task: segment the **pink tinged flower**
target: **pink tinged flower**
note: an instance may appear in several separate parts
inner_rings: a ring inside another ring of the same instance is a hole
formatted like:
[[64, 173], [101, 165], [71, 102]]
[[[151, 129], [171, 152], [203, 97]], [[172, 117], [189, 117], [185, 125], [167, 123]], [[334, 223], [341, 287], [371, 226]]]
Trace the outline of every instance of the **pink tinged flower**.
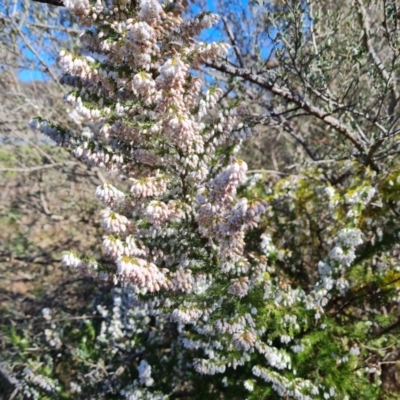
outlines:
[[117, 259], [117, 274], [124, 280], [126, 280], [137, 286], [141, 289], [145, 289], [151, 292], [159, 291], [162, 288], [167, 288], [170, 284], [164, 273], [160, 270], [154, 264], [150, 263], [143, 259], [124, 256]]
[[[138, 73], [133, 77], [132, 84], [132, 89], [134, 94], [142, 96], [145, 100], [152, 101], [152, 96], [156, 93], [155, 86], [155, 82], [151, 76], [147, 73], [143, 71]], [[148, 62], [152, 60], [145, 60], [144, 61]]]
[[124, 245], [122, 241], [118, 238], [112, 237], [114, 236], [108, 236], [110, 237], [105, 237], [103, 241], [103, 248], [106, 253], [107, 254], [115, 257], [122, 256], [124, 253]]
[[210, 44], [199, 43], [199, 48], [197, 52], [199, 59], [206, 62], [207, 61], [213, 60], [226, 57], [230, 47], [228, 44], [224, 43], [208, 43]]
[[203, 313], [203, 311], [199, 309], [195, 308], [179, 308], [181, 309], [176, 309], [172, 312], [171, 316], [171, 320], [178, 323], [183, 324], [195, 323], [201, 316]]
[[247, 295], [249, 288], [248, 281], [248, 277], [242, 277], [244, 278], [233, 279], [231, 280], [232, 284], [230, 286], [228, 290], [229, 293], [239, 297], [241, 298]]
[[187, 41], [191, 38], [200, 34], [203, 29], [207, 29], [219, 21], [219, 16], [215, 14], [210, 13], [206, 14], [200, 15], [194, 18], [189, 19], [180, 24], [179, 29], [181, 33], [183, 39]]
[[189, 66], [184, 63], [179, 57], [169, 58], [161, 67], [160, 70], [160, 75], [157, 77], [156, 82], [161, 87], [167, 86], [166, 87], [170, 86], [177, 81], [184, 80], [186, 76]]
[[147, 255], [146, 251], [140, 248], [136, 244], [135, 239], [133, 235], [130, 235], [123, 239], [116, 237], [112, 236], [108, 236], [103, 239], [103, 248], [105, 252], [113, 257], [130, 256], [140, 256], [142, 257]]
[[[184, 151], [191, 157], [191, 155], [196, 155], [192, 152], [202, 153], [204, 148], [204, 142], [202, 137], [198, 134], [197, 125], [194, 121], [187, 117], [177, 115], [170, 119], [166, 125], [165, 133], [168, 135], [175, 144], [177, 146]], [[196, 160], [193, 158], [188, 160], [185, 156], [181, 161], [184, 165], [188, 165], [192, 161]]]
[[146, 22], [141, 21], [136, 23], [130, 27], [127, 37], [134, 42], [137, 42], [144, 43], [154, 38], [155, 36], [155, 32], [153, 28]]
[[154, 225], [162, 225], [171, 218], [174, 214], [173, 210], [169, 209], [168, 205], [163, 202], [159, 201], [151, 201], [147, 207], [144, 214], [150, 223]]
[[179, 268], [176, 272], [170, 274], [171, 284], [172, 284], [172, 288], [174, 291], [191, 292], [193, 287], [194, 281], [192, 274], [192, 270], [188, 269]]
[[133, 184], [130, 190], [133, 195], [137, 197], [143, 198], [161, 195], [166, 191], [167, 187], [167, 180], [162, 176], [161, 175], [154, 177], [149, 177], [138, 180], [133, 178], [129, 179], [133, 182]]
[[110, 207], [115, 207], [120, 205], [124, 203], [125, 198], [125, 194], [109, 184], [104, 184], [99, 186], [98, 186], [96, 190], [96, 196], [99, 200], [105, 204]]
[[142, 21], [153, 22], [157, 21], [158, 18], [159, 20], [160, 15], [163, 11], [161, 6], [157, 0], [141, 0], [140, 3], [140, 11], [138, 15], [138, 16]]
[[233, 342], [236, 348], [239, 350], [249, 351], [252, 346], [253, 348], [256, 339], [256, 335], [253, 329], [249, 329], [241, 332], [235, 333], [233, 336]]
[[132, 225], [130, 221], [126, 217], [115, 212], [109, 209], [104, 209], [106, 210], [101, 211], [102, 221], [102, 225], [105, 230], [111, 233], [119, 234], [123, 234], [127, 233], [132, 229]]

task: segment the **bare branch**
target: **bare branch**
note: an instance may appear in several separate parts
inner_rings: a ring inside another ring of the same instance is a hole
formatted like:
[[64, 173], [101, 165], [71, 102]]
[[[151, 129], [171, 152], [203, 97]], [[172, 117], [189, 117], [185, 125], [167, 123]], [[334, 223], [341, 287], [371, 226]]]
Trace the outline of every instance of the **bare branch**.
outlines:
[[245, 66], [245, 64], [239, 48], [236, 42], [235, 38], [231, 29], [229, 25], [228, 21], [226, 17], [222, 17], [222, 20], [224, 24], [225, 28], [226, 31], [233, 47], [233, 48], [238, 60], [241, 67], [242, 68], [246, 67]]
[[[21, 38], [30, 51], [34, 54], [37, 59], [44, 68], [46, 72], [48, 72], [55, 82], [58, 83], [58, 79], [56, 75], [55, 74], [44, 61], [33, 46], [31, 44], [27, 37], [26, 37], [22, 31], [22, 29], [19, 29], [19, 34]], [[13, 24], [18, 28], [18, 26], [13, 20]]]
[[228, 66], [219, 62], [214, 62], [206, 64], [210, 67], [225, 73], [242, 78], [247, 81], [255, 84], [269, 91], [285, 100], [298, 106], [310, 114], [323, 121], [329, 126], [337, 131], [352, 142], [357, 149], [362, 153], [366, 153], [366, 146], [359, 136], [354, 134], [349, 128], [329, 113], [326, 112], [317, 107], [310, 104], [303, 98], [287, 89], [271, 83], [264, 78], [258, 75], [252, 74], [250, 70]]
[[386, 83], [392, 87], [392, 91], [395, 103], [399, 98], [399, 94], [396, 88], [394, 81], [391, 76], [387, 71], [382, 60], [379, 57], [376, 51], [375, 51], [370, 33], [370, 24], [368, 15], [362, 0], [356, 0], [356, 4], [360, 19], [361, 24], [364, 32], [364, 43], [367, 50], [374, 64], [378, 69], [382, 77], [386, 82]]
[[60, 163], [46, 164], [41, 166], [37, 166], [24, 168], [0, 168], [0, 172], [21, 172], [28, 173], [45, 169], [54, 168], [60, 166], [73, 165], [80, 164], [77, 162], [72, 161], [68, 161], [66, 162]]
[[33, 0], [34, 2], [43, 3], [56, 6], [64, 7], [64, 4], [62, 0]]
[[276, 121], [277, 125], [273, 125], [274, 128], [278, 126], [283, 126], [284, 131], [285, 131], [297, 141], [304, 149], [308, 155], [313, 161], [317, 161], [318, 158], [312, 149], [309, 147], [300, 131], [287, 119], [282, 115], [285, 113], [277, 113], [272, 110], [268, 116], [260, 115], [254, 116], [256, 115], [244, 116], [246, 117], [250, 117], [250, 121], [254, 123], [263, 125], [267, 126], [271, 126], [270, 122], [272, 117]]

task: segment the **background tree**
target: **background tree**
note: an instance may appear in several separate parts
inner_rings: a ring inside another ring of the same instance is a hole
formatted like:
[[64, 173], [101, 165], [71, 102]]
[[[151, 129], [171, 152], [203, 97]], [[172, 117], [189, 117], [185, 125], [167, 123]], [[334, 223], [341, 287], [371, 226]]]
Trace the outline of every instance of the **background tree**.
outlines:
[[[317, 2], [319, 1], [293, 2], [287, 1], [268, 5], [250, 1], [250, 7], [240, 3], [241, 12], [228, 12], [228, 5], [222, 2], [218, 6], [219, 12], [228, 18], [224, 21], [225, 36], [235, 47], [233, 54], [235, 64], [252, 72], [252, 77], [229, 70], [233, 89], [249, 100], [249, 111], [247, 117], [248, 123], [262, 122], [257, 126], [259, 135], [250, 140], [248, 150], [253, 168], [273, 169], [290, 174], [301, 165], [315, 165], [323, 175], [319, 179], [325, 180], [340, 191], [348, 185], [357, 173], [351, 168], [338, 168], [346, 159], [375, 171], [383, 181], [370, 185], [375, 188], [387, 185], [387, 177], [397, 175], [396, 159], [398, 151], [399, 54], [398, 47], [398, 10], [395, 2], [372, 1]], [[321, 250], [330, 240], [320, 233], [329, 230], [330, 218], [325, 226], [321, 224], [321, 213], [314, 214], [305, 198], [296, 214], [284, 209], [292, 229], [277, 229], [275, 235], [284, 232], [289, 233], [280, 239], [280, 243], [290, 242], [293, 251], [286, 265], [297, 264], [297, 269], [286, 272], [299, 282], [307, 284], [315, 278], [313, 271], [316, 260], [321, 258]], [[372, 250], [384, 247], [393, 252], [391, 262], [396, 263], [396, 239], [397, 225], [380, 219], [376, 226], [366, 228], [372, 244], [377, 236], [388, 239], [386, 246], [364, 246], [370, 262], [374, 266], [382, 256]], [[391, 304], [367, 305], [365, 298], [373, 296], [375, 281], [365, 287], [364, 295], [358, 295], [361, 306], [357, 308], [358, 317], [368, 318], [363, 308], [372, 308], [374, 313], [386, 313], [387, 308], [395, 310]], [[390, 195], [384, 195], [388, 200], [390, 220], [397, 220], [396, 200]], [[383, 373], [388, 387], [398, 380], [393, 375]], [[382, 365], [384, 370], [395, 374], [396, 367], [390, 363]], [[254, 145], [262, 150], [263, 158], [254, 158]], [[396, 357], [397, 349], [394, 345], [385, 357]], [[309, 248], [317, 250], [313, 258], [309, 258]], [[246, 26], [251, 26], [251, 35], [245, 36]], [[268, 61], [274, 61], [273, 69], [269, 68]], [[265, 79], [255, 84], [255, 77]], [[268, 172], [269, 180], [275, 180]], [[254, 113], [255, 103], [259, 109]], [[313, 230], [317, 236], [310, 235]], [[349, 302], [346, 306], [355, 306]]]
[[[61, 46], [71, 49], [79, 47], [78, 36], [81, 32], [70, 13], [63, 8], [53, 8], [28, 1], [4, 1], [0, 6], [0, 186], [0, 348], [0, 398], [5, 399], [26, 397], [30, 392], [23, 394], [22, 385], [15, 386], [9, 379], [9, 371], [19, 373], [36, 365], [37, 373], [46, 368], [42, 356], [49, 353], [49, 346], [45, 332], [49, 324], [40, 310], [50, 310], [53, 318], [62, 320], [62, 329], [67, 332], [72, 347], [79, 348], [82, 337], [76, 338], [70, 333], [84, 324], [83, 314], [91, 310], [94, 299], [102, 296], [99, 286], [86, 277], [73, 275], [60, 267], [61, 252], [72, 247], [95, 253], [101, 251], [93, 237], [99, 228], [96, 212], [98, 206], [92, 197], [92, 192], [105, 178], [98, 170], [89, 168], [29, 129], [28, 122], [34, 114], [39, 113], [50, 118], [76, 127], [62, 98], [65, 89], [58, 83], [60, 72], [55, 60]], [[65, 365], [58, 359], [57, 370], [62, 371]], [[58, 377], [68, 381], [68, 375], [63, 372]], [[74, 363], [69, 358], [64, 364], [70, 366]], [[12, 370], [3, 369], [6, 361]]]

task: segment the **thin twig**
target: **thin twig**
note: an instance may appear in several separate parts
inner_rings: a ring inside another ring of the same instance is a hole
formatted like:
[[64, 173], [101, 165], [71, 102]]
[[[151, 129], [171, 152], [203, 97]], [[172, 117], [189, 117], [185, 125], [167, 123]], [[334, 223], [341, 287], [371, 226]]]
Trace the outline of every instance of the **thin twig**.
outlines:
[[[35, 22], [28, 22], [24, 21], [24, 26], [31, 27], [36, 27], [51, 30], [55, 30], [78, 34], [82, 33], [82, 30], [78, 29], [71, 28], [63, 26], [51, 25]], [[1, 20], [5, 22], [12, 23], [13, 23], [12, 19], [7, 17], [1, 14], [0, 19]], [[16, 17], [13, 17], [14, 21], [18, 19], [17, 15]], [[41, 2], [37, 0], [36, 0], [32, 0], [34, 1]], [[60, 4], [61, 7], [64, 4]]]
[[231, 29], [229, 25], [228, 21], [226, 17], [222, 17], [222, 20], [224, 24], [225, 28], [226, 31], [233, 47], [234, 51], [239, 62], [241, 68], [245, 67], [244, 61], [239, 48], [236, 42], [235, 38]]
[[70, 161], [65, 161], [67, 162], [59, 163], [48, 164], [41, 166], [30, 167], [24, 168], [0, 168], [0, 172], [21, 172], [28, 173], [44, 169], [54, 168], [54, 167], [70, 165], [74, 165], [79, 164], [78, 162]]
[[368, 15], [362, 0], [357, 0], [355, 1], [363, 31], [364, 31], [364, 44], [374, 64], [380, 72], [381, 76], [386, 82], [386, 84], [391, 86], [392, 92], [392, 102], [395, 106], [399, 98], [399, 94], [396, 87], [395, 81], [392, 77], [387, 71], [382, 60], [379, 57], [373, 46], [372, 39], [370, 33], [370, 23]]
[[[19, 34], [21, 38], [30, 51], [33, 53], [39, 62], [44, 68], [46, 72], [48, 72], [55, 82], [59, 85], [57, 76], [55, 74], [43, 60], [36, 50], [31, 44], [24, 34], [23, 34], [22, 30], [19, 30]], [[13, 25], [14, 24], [16, 28], [18, 28], [17, 24], [13, 21]]]
[[269, 173], [273, 174], [287, 176], [291, 174], [286, 173], [276, 170], [258, 169], [254, 169], [256, 170], [248, 170], [247, 172], [248, 174], [265, 173]]

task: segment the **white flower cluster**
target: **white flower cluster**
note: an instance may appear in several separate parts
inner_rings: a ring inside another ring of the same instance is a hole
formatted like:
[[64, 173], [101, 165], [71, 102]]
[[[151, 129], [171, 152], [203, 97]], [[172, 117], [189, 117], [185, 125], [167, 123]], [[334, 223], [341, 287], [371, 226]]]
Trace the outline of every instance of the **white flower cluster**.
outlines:
[[29, 122], [29, 125], [32, 129], [37, 130], [47, 136], [59, 145], [66, 147], [69, 147], [73, 142], [73, 135], [71, 132], [65, 133], [60, 132], [60, 130], [46, 121], [39, 121], [38, 119], [34, 119]]
[[[32, 382], [33, 384], [38, 386], [46, 392], [50, 394], [54, 394], [56, 393], [58, 388], [56, 383], [51, 379], [47, 377], [40, 374], [35, 374], [30, 368], [26, 367], [23, 372], [26, 380]], [[28, 389], [26, 394], [29, 394], [30, 389], [32, 389], [32, 387], [30, 388], [26, 388]], [[34, 396], [34, 398], [39, 398], [35, 396]]]
[[66, 252], [62, 255], [62, 259], [61, 260], [63, 264], [69, 267], [77, 268], [78, 267], [82, 267], [84, 263], [75, 253], [71, 252]]
[[140, 3], [140, 11], [138, 15], [139, 19], [143, 21], [150, 22], [148, 23], [158, 22], [161, 12], [162, 14], [162, 9], [158, 1], [156, 0], [141, 0]]
[[203, 312], [202, 310], [193, 308], [180, 308], [174, 310], [171, 315], [171, 320], [180, 324], [187, 324], [191, 323], [192, 324], [194, 323], [202, 316]]
[[160, 289], [169, 287], [169, 282], [164, 272], [160, 270], [157, 266], [143, 259], [124, 256], [117, 259], [117, 274], [121, 279], [126, 280], [138, 286], [139, 288], [147, 290], [151, 292], [159, 291]]
[[365, 205], [369, 204], [376, 193], [376, 189], [375, 188], [366, 186], [367, 187], [362, 187], [358, 190], [357, 191], [353, 191], [347, 194], [345, 200], [347, 204], [361, 204]]
[[267, 382], [271, 382], [274, 389], [280, 396], [290, 398], [301, 400], [312, 400], [318, 398], [313, 396], [318, 396], [320, 393], [320, 388], [314, 385], [310, 381], [306, 380], [295, 379], [294, 382], [289, 380], [283, 376], [274, 372], [272, 372], [263, 367], [259, 366], [253, 366], [253, 374], [256, 376], [261, 378]]
[[198, 16], [194, 18], [189, 19], [181, 24], [179, 28], [180, 32], [182, 36], [182, 40], [187, 40], [200, 34], [202, 30], [207, 29], [214, 25], [219, 20], [219, 16], [215, 14], [211, 13], [203, 13]]
[[46, 341], [49, 343], [51, 347], [53, 347], [57, 350], [61, 348], [62, 344], [62, 342], [59, 334], [56, 330], [52, 329], [45, 329], [44, 333], [45, 335]]
[[163, 201], [158, 201], [152, 200], [147, 206], [145, 210], [144, 214], [149, 222], [154, 225], [162, 225], [173, 218], [176, 219], [183, 218], [184, 214], [183, 210], [178, 207], [175, 201], [169, 201], [166, 205]]
[[[137, 294], [129, 306], [122, 306], [123, 298], [116, 288], [112, 313], [100, 307], [98, 311], [108, 322], [102, 324], [99, 343], [112, 343], [117, 353], [135, 346], [124, 341], [133, 332], [139, 333], [148, 328], [149, 346], [162, 347], [162, 333], [168, 324], [175, 324], [173, 351], [180, 346], [193, 356], [193, 350], [201, 350], [203, 357], [192, 360], [195, 371], [201, 374], [225, 373], [226, 369], [249, 364], [255, 378], [244, 382], [246, 389], [251, 392], [261, 380], [270, 384], [279, 395], [304, 400], [330, 392], [306, 379], [285, 377], [293, 374], [291, 356], [305, 350], [305, 344], [296, 340], [295, 333], [301, 330], [302, 322], [295, 311], [298, 306], [319, 319], [330, 299], [329, 293], [334, 287], [344, 290], [348, 283], [342, 275], [354, 261], [356, 247], [363, 243], [361, 231], [355, 228], [344, 228], [338, 232], [328, 257], [318, 265], [322, 282], [307, 292], [271, 275], [274, 269], [267, 264], [276, 256], [284, 261], [283, 241], [275, 240], [275, 231], [260, 225], [267, 211], [267, 204], [263, 199], [246, 198], [240, 190], [246, 188], [247, 164], [235, 157], [243, 140], [251, 135], [250, 129], [240, 123], [237, 109], [220, 89], [201, 90], [205, 84], [193, 71], [203, 64], [226, 56], [229, 46], [223, 43], [200, 43], [195, 37], [219, 19], [213, 14], [203, 13], [189, 20], [183, 20], [184, 1], [168, 2], [141, 0], [139, 4], [125, 0], [105, 5], [84, 1], [68, 0], [66, 4], [90, 30], [81, 37], [93, 57], [79, 57], [64, 51], [60, 53], [59, 62], [65, 73], [62, 82], [75, 88], [66, 99], [79, 115], [79, 123], [90, 120], [90, 127], [77, 134], [65, 131], [45, 121], [37, 120], [32, 125], [61, 145], [72, 149], [74, 155], [97, 166], [117, 171], [132, 186], [126, 193], [109, 184], [98, 186], [96, 196], [107, 207], [101, 213], [102, 226], [107, 233], [103, 240], [103, 251], [111, 260], [107, 267], [70, 252], [63, 255], [64, 264], [125, 285], [130, 294]], [[151, 366], [140, 356], [138, 379], [119, 392], [127, 399], [162, 399], [161, 395], [149, 393], [156, 383]], [[375, 192], [371, 187], [357, 196], [345, 199], [349, 205], [359, 201], [370, 202]], [[280, 311], [281, 318], [268, 327], [269, 315], [261, 315], [260, 304], [271, 313]], [[323, 193], [332, 208], [337, 204], [337, 194], [329, 186]], [[292, 194], [294, 179], [281, 185], [289, 198]], [[179, 371], [187, 369], [187, 361], [178, 354]], [[266, 360], [261, 367], [250, 363], [257, 358]], [[147, 327], [150, 317], [157, 326], [153, 331]], [[51, 331], [46, 336], [58, 346]], [[274, 328], [272, 339], [266, 333]], [[305, 325], [310, 325], [309, 317], [305, 317]], [[259, 228], [266, 232], [257, 237]]]
[[132, 257], [137, 256], [141, 257], [146, 256], [146, 251], [138, 246], [133, 235], [129, 235], [124, 238], [116, 237], [111, 235], [104, 237], [103, 242], [103, 248], [106, 254], [116, 258], [124, 256]]
[[248, 351], [254, 346], [256, 339], [256, 334], [254, 330], [255, 329], [248, 329], [250, 330], [243, 331], [233, 334], [233, 343], [238, 350], [243, 350], [247, 352]]
[[265, 213], [267, 204], [263, 201], [254, 201], [250, 202], [245, 198], [237, 199], [236, 194], [238, 186], [245, 181], [247, 166], [245, 162], [241, 161], [235, 163], [230, 165], [220, 174], [208, 182], [204, 187], [200, 188], [197, 195], [198, 211], [196, 217], [203, 235], [208, 238], [213, 238], [221, 244], [219, 250], [222, 258], [225, 259], [224, 269], [229, 270], [233, 264], [241, 259], [244, 249], [244, 234], [246, 230], [253, 228], [257, 226], [261, 215]]
[[154, 177], [149, 177], [139, 180], [131, 178], [133, 184], [130, 190], [132, 194], [136, 197], [140, 198], [144, 198], [158, 196], [162, 195], [166, 190], [168, 181], [166, 180], [164, 176], [158, 176]]
[[345, 278], [343, 274], [352, 264], [356, 258], [355, 250], [357, 246], [361, 245], [363, 242], [363, 234], [359, 229], [349, 228], [342, 228], [336, 235], [334, 240], [335, 246], [330, 252], [327, 260], [318, 262], [318, 268], [324, 289], [321, 293], [323, 297], [335, 286], [343, 293], [350, 287], [349, 283]]
[[229, 293], [234, 295], [240, 297], [240, 298], [246, 296], [249, 290], [249, 286], [248, 282], [249, 280], [247, 276], [245, 276], [245, 277], [232, 279], [231, 281], [232, 283], [229, 288], [228, 291]]
[[145, 360], [141, 360], [141, 361], [138, 367], [139, 379], [140, 383], [146, 386], [152, 386], [154, 382], [153, 378], [151, 376], [151, 366]]
[[100, 186], [96, 190], [96, 197], [102, 202], [106, 205], [111, 208], [115, 208], [123, 204], [125, 200], [125, 194], [109, 184], [105, 184]]
[[102, 220], [102, 225], [105, 230], [110, 233], [119, 234], [125, 234], [129, 233], [132, 229], [132, 224], [130, 220], [126, 217], [113, 211], [110, 209], [106, 209], [101, 212]]
[[197, 372], [201, 374], [213, 375], [219, 373], [224, 373], [226, 369], [226, 368], [225, 364], [222, 364], [213, 360], [208, 359], [210, 360], [200, 359], [202, 360], [195, 360], [194, 363], [194, 367], [196, 371]]

